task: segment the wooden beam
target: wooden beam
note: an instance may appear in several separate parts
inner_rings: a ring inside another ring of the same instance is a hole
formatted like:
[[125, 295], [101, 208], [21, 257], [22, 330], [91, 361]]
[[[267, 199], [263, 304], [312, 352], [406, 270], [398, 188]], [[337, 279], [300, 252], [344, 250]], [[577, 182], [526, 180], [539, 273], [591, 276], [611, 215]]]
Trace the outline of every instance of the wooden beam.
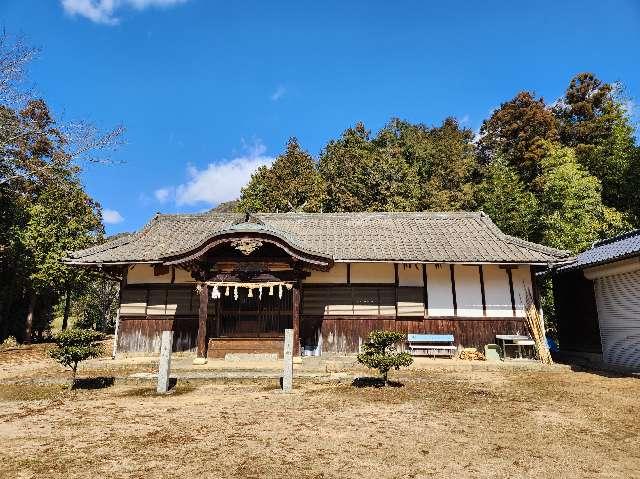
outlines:
[[510, 295], [511, 304], [512, 308], [512, 316], [516, 317], [516, 312], [515, 297], [513, 281], [512, 272], [512, 268], [505, 268], [507, 273], [509, 285]]
[[[394, 302], [395, 306], [395, 317], [397, 321], [398, 315], [398, 296], [399, 280], [399, 276], [398, 263], [394, 263], [394, 273], [395, 277], [394, 282], [395, 288], [394, 286], [395, 300]], [[378, 303], [380, 306], [380, 301]]]
[[300, 283], [297, 281], [293, 283], [292, 294], [292, 310], [293, 344], [293, 352], [294, 356], [300, 356], [300, 314], [301, 304]]
[[487, 309], [486, 302], [485, 287], [483, 270], [483, 266], [479, 264], [479, 275], [481, 291], [482, 304], [483, 312], [483, 316], [487, 316]]
[[429, 318], [428, 309], [429, 304], [428, 295], [428, 286], [427, 269], [426, 271], [427, 266], [426, 264], [422, 264], [422, 268], [423, 288], [424, 303], [425, 313], [425, 317]]
[[452, 290], [453, 307], [454, 311], [454, 316], [457, 316], [457, 297], [455, 280], [454, 265], [450, 263], [450, 274]]
[[197, 339], [197, 358], [206, 358], [207, 325], [208, 303], [209, 295], [208, 293], [209, 289], [207, 284], [201, 284], [199, 294], [199, 315]]

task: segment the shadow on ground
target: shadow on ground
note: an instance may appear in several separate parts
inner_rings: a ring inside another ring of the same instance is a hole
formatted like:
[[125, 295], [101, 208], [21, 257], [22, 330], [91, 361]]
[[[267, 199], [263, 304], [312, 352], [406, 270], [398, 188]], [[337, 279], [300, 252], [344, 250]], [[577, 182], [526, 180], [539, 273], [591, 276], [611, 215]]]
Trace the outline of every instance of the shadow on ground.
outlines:
[[395, 381], [387, 381], [386, 385], [385, 382], [382, 378], [374, 377], [358, 377], [353, 380], [351, 386], [359, 388], [366, 388], [370, 387], [375, 388], [381, 388], [386, 386], [391, 387], [404, 387], [403, 383]]
[[90, 390], [107, 388], [113, 386], [115, 382], [115, 377], [92, 377], [90, 378], [80, 378], [75, 380], [73, 387], [73, 389], [83, 389]]

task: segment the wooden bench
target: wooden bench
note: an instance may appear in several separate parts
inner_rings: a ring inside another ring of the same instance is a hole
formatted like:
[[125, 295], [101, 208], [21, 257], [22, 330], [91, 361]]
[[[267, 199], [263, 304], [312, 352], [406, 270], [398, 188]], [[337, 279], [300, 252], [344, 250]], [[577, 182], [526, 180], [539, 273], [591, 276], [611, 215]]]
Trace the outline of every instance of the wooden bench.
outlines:
[[457, 348], [454, 344], [454, 336], [451, 334], [408, 334], [407, 338], [407, 342], [410, 354], [414, 356], [444, 356], [453, 357], [457, 349]]

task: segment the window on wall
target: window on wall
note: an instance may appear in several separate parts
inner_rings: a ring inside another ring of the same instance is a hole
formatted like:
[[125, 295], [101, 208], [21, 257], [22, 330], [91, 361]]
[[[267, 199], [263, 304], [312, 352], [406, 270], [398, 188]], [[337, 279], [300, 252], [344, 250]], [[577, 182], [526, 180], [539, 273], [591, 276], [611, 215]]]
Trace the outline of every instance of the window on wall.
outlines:
[[156, 286], [153, 285], [148, 287], [123, 288], [121, 295], [120, 315], [138, 315], [161, 316], [190, 315], [197, 314], [199, 302], [195, 292], [195, 288]]
[[[340, 287], [314, 286], [304, 286], [302, 297], [302, 313], [307, 315], [370, 316], [396, 316], [396, 289], [394, 285], [378, 285], [374, 286], [360, 285], [345, 285]], [[423, 315], [423, 310], [417, 316]]]

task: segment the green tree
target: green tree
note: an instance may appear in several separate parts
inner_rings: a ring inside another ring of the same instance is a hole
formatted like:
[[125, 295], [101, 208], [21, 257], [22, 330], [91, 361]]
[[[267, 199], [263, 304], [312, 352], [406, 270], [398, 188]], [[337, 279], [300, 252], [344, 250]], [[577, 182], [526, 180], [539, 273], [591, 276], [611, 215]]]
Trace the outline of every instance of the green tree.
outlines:
[[380, 149], [390, 151], [407, 164], [417, 177], [417, 192], [416, 207], [420, 210], [443, 211], [470, 209], [474, 208], [473, 193], [473, 182], [477, 172], [477, 157], [473, 139], [473, 132], [469, 129], [461, 128], [454, 118], [447, 118], [441, 126], [431, 127], [421, 124], [414, 124], [398, 119], [392, 119], [378, 134], [373, 143]]
[[590, 247], [594, 241], [623, 231], [630, 227], [626, 217], [619, 212], [604, 205], [602, 201], [600, 181], [589, 173], [577, 160], [574, 150], [569, 147], [551, 147], [548, 156], [542, 160], [542, 174], [537, 180], [537, 186], [540, 190], [541, 212], [540, 218], [542, 233], [541, 240], [546, 245], [578, 253]]
[[240, 211], [255, 212], [276, 212], [299, 211], [316, 212], [321, 210], [324, 193], [324, 185], [314, 160], [306, 151], [302, 150], [296, 138], [291, 138], [287, 144], [285, 153], [277, 157], [272, 166], [262, 166], [252, 176], [248, 184], [242, 189], [240, 201], [237, 207]]
[[[35, 99], [20, 89], [26, 79], [26, 67], [37, 52], [20, 40], [13, 41], [5, 32], [0, 37], [0, 338], [10, 335], [31, 339], [31, 326], [37, 318], [37, 331], [41, 334], [52, 317], [52, 309], [60, 297], [60, 291], [66, 288], [69, 294], [80, 283], [71, 281], [62, 284], [43, 281], [41, 276], [53, 272], [52, 262], [42, 266], [36, 262], [43, 257], [41, 246], [46, 246], [49, 230], [37, 231], [38, 226], [51, 227], [42, 208], [54, 206], [54, 210], [66, 211], [64, 205], [54, 205], [68, 200], [68, 194], [50, 194], [54, 190], [69, 190], [74, 195], [83, 191], [77, 178], [83, 162], [110, 163], [111, 158], [99, 155], [101, 151], [111, 151], [119, 142], [123, 129], [119, 127], [104, 134], [91, 125], [83, 121], [62, 124], [56, 121], [43, 99]], [[59, 248], [51, 247], [50, 259], [59, 255]], [[66, 276], [68, 280], [79, 279], [81, 275]], [[72, 223], [68, 227], [70, 231], [78, 226]], [[89, 230], [86, 235], [93, 237]]]
[[396, 344], [405, 339], [406, 335], [402, 333], [394, 331], [375, 330], [369, 333], [368, 340], [362, 347], [362, 352], [357, 355], [357, 361], [370, 368], [378, 370], [384, 382], [384, 386], [388, 384], [388, 374], [391, 369], [399, 370], [402, 367], [406, 367], [413, 363], [413, 358], [409, 353], [403, 352], [397, 352]]
[[536, 98], [531, 92], [520, 92], [511, 100], [502, 104], [482, 125], [480, 131], [481, 137], [478, 144], [480, 156], [485, 164], [499, 157], [504, 159], [514, 168], [525, 182], [530, 182], [541, 173], [541, 161], [546, 155], [546, 143], [558, 141], [557, 120], [545, 104], [543, 98]]
[[119, 294], [119, 283], [108, 278], [96, 276], [90, 278], [85, 282], [82, 290], [76, 294], [76, 300], [74, 301], [73, 314], [76, 319], [75, 323], [75, 327], [86, 329], [91, 329], [107, 333], [113, 333], [115, 326], [115, 321], [117, 314]]
[[575, 149], [577, 159], [590, 173], [598, 178], [602, 184], [602, 196], [605, 204], [623, 211], [632, 211], [637, 192], [628, 190], [628, 179], [634, 175], [635, 139], [635, 132], [626, 108], [621, 85], [605, 83], [591, 73], [580, 73], [571, 80], [564, 97], [555, 107], [554, 111], [560, 123], [560, 135], [562, 143]]
[[[82, 271], [63, 264], [61, 260], [67, 252], [88, 247], [101, 239], [103, 231], [99, 206], [84, 191], [80, 183], [73, 175], [55, 183], [48, 184], [42, 190], [28, 210], [29, 219], [20, 233], [21, 240], [29, 259], [30, 300], [25, 329], [25, 340], [30, 342], [35, 309], [40, 291], [49, 291], [56, 294], [67, 293], [68, 298], [72, 289], [86, 278]], [[68, 305], [64, 311], [68, 316]]]
[[503, 159], [499, 157], [493, 160], [487, 165], [483, 179], [476, 189], [478, 205], [497, 225], [505, 233], [529, 240], [534, 240], [538, 229], [539, 207], [537, 198], [527, 187], [514, 168]]
[[57, 334], [54, 338], [57, 347], [50, 351], [50, 356], [64, 366], [71, 368], [72, 372], [71, 389], [75, 384], [78, 365], [82, 361], [100, 356], [103, 352], [103, 348], [98, 342], [104, 338], [102, 333], [91, 330], [72, 328]]
[[323, 210], [336, 212], [349, 211], [410, 211], [418, 207], [419, 183], [415, 169], [405, 161], [395, 148], [380, 147], [371, 140], [370, 133], [361, 122], [354, 127], [347, 129], [338, 140], [331, 140], [320, 153], [319, 170], [326, 184], [326, 197]]

